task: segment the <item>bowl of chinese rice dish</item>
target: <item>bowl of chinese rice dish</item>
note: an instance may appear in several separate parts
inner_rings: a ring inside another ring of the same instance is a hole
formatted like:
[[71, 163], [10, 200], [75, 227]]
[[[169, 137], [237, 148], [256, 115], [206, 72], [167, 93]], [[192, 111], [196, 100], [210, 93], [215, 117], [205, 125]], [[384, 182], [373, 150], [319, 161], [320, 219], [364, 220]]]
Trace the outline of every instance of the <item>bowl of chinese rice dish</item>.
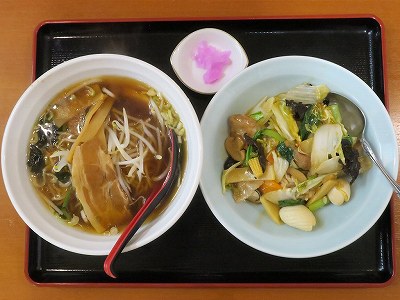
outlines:
[[209, 207], [221, 224], [233, 235], [246, 244], [265, 253], [283, 257], [296, 258], [314, 257], [328, 254], [343, 248], [355, 241], [373, 226], [387, 207], [392, 194], [392, 188], [378, 168], [374, 166], [361, 147], [358, 136], [352, 136], [344, 125], [344, 117], [338, 104], [331, 100], [334, 92], [351, 100], [363, 110], [368, 121], [365, 134], [388, 170], [395, 178], [398, 168], [397, 143], [390, 118], [381, 100], [365, 82], [347, 69], [326, 60], [302, 56], [288, 56], [269, 59], [250, 66], [214, 95], [201, 120], [204, 145], [213, 145], [204, 148], [204, 155], [208, 158], [204, 163], [200, 186]]

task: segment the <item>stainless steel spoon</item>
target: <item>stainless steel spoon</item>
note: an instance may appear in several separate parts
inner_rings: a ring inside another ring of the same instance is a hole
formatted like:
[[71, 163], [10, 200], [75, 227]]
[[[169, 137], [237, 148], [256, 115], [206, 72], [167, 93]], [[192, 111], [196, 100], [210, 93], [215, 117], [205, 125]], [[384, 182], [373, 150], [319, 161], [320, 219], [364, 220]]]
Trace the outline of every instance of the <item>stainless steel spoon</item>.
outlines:
[[116, 278], [116, 274], [114, 268], [114, 264], [117, 259], [126, 245], [151, 213], [163, 199], [167, 196], [178, 176], [180, 172], [178, 162], [179, 151], [178, 146], [177, 137], [174, 131], [170, 129], [169, 135], [171, 146], [171, 153], [169, 165], [169, 169], [164, 182], [154, 189], [152, 193], [149, 195], [144, 204], [131, 221], [121, 235], [113, 247], [105, 260], [103, 268], [107, 275], [113, 278]]
[[342, 117], [342, 122], [345, 127], [350, 135], [359, 137], [362, 146], [365, 152], [377, 166], [392, 185], [398, 197], [400, 198], [400, 186], [392, 176], [388, 172], [384, 167], [381, 161], [375, 154], [371, 146], [368, 142], [365, 137], [365, 129], [367, 125], [365, 114], [363, 112], [358, 106], [348, 99], [338, 94], [334, 93], [330, 93], [328, 96], [328, 100], [332, 103], [337, 103], [339, 107]]

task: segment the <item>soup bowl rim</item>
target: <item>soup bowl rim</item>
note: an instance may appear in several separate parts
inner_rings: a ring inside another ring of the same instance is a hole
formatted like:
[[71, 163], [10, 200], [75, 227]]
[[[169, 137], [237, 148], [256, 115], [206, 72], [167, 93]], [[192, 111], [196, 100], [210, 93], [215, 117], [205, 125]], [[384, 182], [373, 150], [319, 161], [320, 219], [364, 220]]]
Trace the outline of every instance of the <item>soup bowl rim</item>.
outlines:
[[26, 155], [31, 131], [25, 128], [33, 128], [34, 123], [53, 97], [59, 92], [70, 85], [91, 77], [108, 75], [130, 77], [143, 82], [161, 92], [178, 113], [186, 130], [187, 146], [186, 166], [178, 189], [172, 201], [158, 217], [144, 224], [125, 248], [125, 252], [144, 246], [160, 236], [175, 224], [189, 205], [197, 189], [200, 177], [203, 155], [201, 130], [198, 118], [190, 101], [181, 88], [164, 72], [152, 65], [142, 60], [129, 56], [117, 54], [93, 54], [71, 59], [52, 68], [36, 79], [23, 93], [14, 107], [5, 128], [2, 145], [1, 161], [4, 184], [12, 204], [25, 223], [39, 236], [50, 243], [58, 247], [72, 252], [89, 255], [107, 255], [120, 235], [98, 235], [73, 228], [52, 215], [37, 195], [29, 181], [29, 176], [26, 167]]

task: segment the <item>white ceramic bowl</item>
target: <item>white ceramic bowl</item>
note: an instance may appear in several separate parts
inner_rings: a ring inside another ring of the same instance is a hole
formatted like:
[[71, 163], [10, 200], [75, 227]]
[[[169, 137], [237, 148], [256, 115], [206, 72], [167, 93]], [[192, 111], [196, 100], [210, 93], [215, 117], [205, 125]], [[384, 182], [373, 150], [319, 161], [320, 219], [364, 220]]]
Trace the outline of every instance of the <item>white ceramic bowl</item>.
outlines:
[[241, 241], [254, 248], [273, 255], [292, 258], [302, 258], [319, 256], [333, 252], [351, 244], [371, 228], [386, 208], [392, 195], [392, 188], [375, 165], [367, 173], [360, 176], [352, 186], [352, 199], [340, 208], [330, 204], [316, 212], [318, 225], [310, 232], [304, 232], [285, 225], [275, 225], [263, 211], [262, 206], [245, 203], [235, 204], [230, 191], [222, 193], [220, 181], [223, 164], [227, 156], [224, 146], [224, 141], [228, 134], [227, 119], [231, 114], [244, 113], [266, 95], [273, 96], [294, 86], [306, 82], [314, 84], [324, 83], [333, 91], [343, 95], [358, 104], [365, 112], [368, 124], [366, 136], [390, 173], [396, 178], [398, 167], [398, 153], [395, 135], [389, 115], [381, 101], [365, 82], [349, 71], [333, 63], [316, 58], [296, 56], [290, 56], [270, 59], [250, 66], [219, 91], [212, 99], [203, 116], [201, 123], [205, 148], [204, 156], [208, 158], [204, 162], [200, 186], [208, 205], [216, 217], [227, 230]]
[[173, 225], [184, 212], [191, 201], [197, 188], [202, 166], [202, 140], [199, 122], [194, 110], [189, 100], [177, 84], [164, 73], [152, 65], [137, 59], [120, 55], [104, 54], [86, 56], [70, 60], [53, 68], [34, 81], [19, 99], [13, 110], [7, 123], [3, 139], [1, 160], [4, 181], [10, 200], [21, 217], [34, 232], [47, 241], [63, 249], [78, 253], [92, 255], [107, 255], [119, 236], [106, 236], [87, 233], [68, 226], [53, 216], [37, 196], [29, 180], [26, 165], [26, 155], [32, 128], [36, 120], [52, 98], [59, 92], [70, 85], [84, 79], [104, 75], [112, 75], [130, 77], [146, 83], [162, 93], [173, 106], [180, 116], [186, 130], [187, 142], [187, 163], [181, 185], [175, 197], [160, 216], [148, 223], [142, 226], [126, 247], [125, 251], [131, 250], [147, 244], [161, 235]]
[[[248, 64], [248, 58], [241, 44], [232, 36], [226, 32], [215, 28], [204, 28], [193, 32], [187, 36], [177, 45], [170, 58], [171, 65], [179, 78], [185, 85], [194, 91], [204, 94], [213, 94], [218, 91], [221, 87], [242, 71]], [[210, 45], [217, 48], [220, 51], [231, 51], [230, 57], [231, 61], [231, 64], [227, 65], [224, 71], [223, 77], [211, 84], [206, 84], [203, 79], [204, 70], [197, 67], [193, 58], [199, 45], [202, 41], [205, 41]]]

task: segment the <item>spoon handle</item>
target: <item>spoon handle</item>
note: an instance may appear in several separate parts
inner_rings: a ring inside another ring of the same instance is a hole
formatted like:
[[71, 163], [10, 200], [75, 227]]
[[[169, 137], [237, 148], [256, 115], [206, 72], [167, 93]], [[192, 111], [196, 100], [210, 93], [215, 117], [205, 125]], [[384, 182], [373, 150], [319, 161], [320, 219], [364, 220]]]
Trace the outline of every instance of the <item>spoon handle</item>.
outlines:
[[107, 257], [104, 262], [104, 270], [106, 274], [113, 278], [116, 278], [116, 274], [114, 268], [114, 264], [117, 259], [127, 244], [138, 230], [151, 213], [157, 206], [165, 196], [169, 190], [169, 186], [166, 188], [157, 191], [149, 196], [145, 203], [138, 212], [122, 233]]
[[106, 274], [113, 278], [116, 278], [114, 267], [115, 262], [127, 244], [138, 230], [151, 213], [170, 191], [180, 172], [178, 162], [179, 151], [178, 147], [176, 133], [172, 130], [170, 130], [169, 135], [171, 142], [171, 154], [168, 172], [161, 186], [153, 191], [148, 197], [146, 201], [125, 229], [111, 250], [109, 254], [105, 259], [103, 267]]
[[388, 172], [384, 167], [380, 160], [375, 154], [372, 149], [372, 148], [368, 142], [365, 138], [361, 138], [361, 143], [363, 147], [364, 150], [371, 159], [377, 166], [392, 185], [398, 197], [400, 198], [400, 186], [396, 181]]

